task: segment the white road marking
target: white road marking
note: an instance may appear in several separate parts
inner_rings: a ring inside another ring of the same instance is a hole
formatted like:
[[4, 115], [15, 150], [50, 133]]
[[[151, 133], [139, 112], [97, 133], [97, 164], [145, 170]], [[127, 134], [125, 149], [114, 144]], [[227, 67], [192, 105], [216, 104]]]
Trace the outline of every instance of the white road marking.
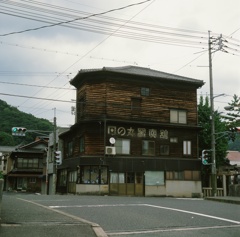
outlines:
[[201, 216], [214, 219], [220, 220], [236, 224], [240, 224], [240, 221], [237, 221], [229, 219], [219, 217], [210, 215], [203, 214], [201, 213], [188, 211], [179, 209], [171, 208], [160, 206], [153, 205], [147, 204], [145, 204], [143, 205], [155, 208], [164, 209], [174, 211], [181, 212], [189, 214]]
[[214, 229], [235, 228], [240, 228], [240, 226], [238, 225], [232, 225], [228, 226], [217, 226], [203, 227], [199, 227], [181, 228], [177, 228], [169, 229], [171, 228], [166, 229], [150, 230], [136, 231], [130, 232], [125, 231], [125, 232], [106, 232], [108, 236], [112, 236], [117, 235], [117, 236], [122, 235], [131, 235], [152, 233], [169, 232], [187, 231], [202, 230]]
[[210, 215], [208, 215], [201, 213], [188, 211], [180, 209], [171, 208], [162, 206], [158, 206], [149, 204], [107, 204], [105, 205], [77, 205], [59, 206], [50, 206], [48, 207], [53, 209], [62, 208], [67, 208], [71, 207], [76, 208], [83, 208], [88, 207], [86, 208], [99, 207], [115, 207], [132, 206], [144, 206], [149, 207], [162, 209], [174, 211], [190, 214], [214, 219], [228, 222], [240, 225], [240, 221], [237, 221], [229, 219], [219, 217]]

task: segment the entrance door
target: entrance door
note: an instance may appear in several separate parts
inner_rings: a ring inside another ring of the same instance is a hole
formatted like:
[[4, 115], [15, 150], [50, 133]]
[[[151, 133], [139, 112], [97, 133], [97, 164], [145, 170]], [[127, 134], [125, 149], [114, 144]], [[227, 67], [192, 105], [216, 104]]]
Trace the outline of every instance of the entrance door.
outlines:
[[140, 173], [131, 172], [127, 172], [125, 173], [111, 173], [110, 176], [110, 194], [113, 195], [122, 195], [139, 196], [143, 196], [144, 194], [144, 188], [143, 175], [145, 174], [138, 172]]

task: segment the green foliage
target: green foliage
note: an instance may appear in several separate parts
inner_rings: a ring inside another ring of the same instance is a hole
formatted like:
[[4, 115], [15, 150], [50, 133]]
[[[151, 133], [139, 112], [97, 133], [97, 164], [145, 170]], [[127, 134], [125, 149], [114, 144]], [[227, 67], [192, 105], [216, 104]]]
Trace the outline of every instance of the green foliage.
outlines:
[[[230, 131], [231, 128], [240, 127], [240, 106], [239, 108], [240, 102], [240, 97], [239, 97], [236, 95], [234, 95], [232, 100], [228, 105], [236, 109], [228, 110], [227, 115], [223, 117], [225, 122], [226, 122], [228, 131]], [[240, 134], [236, 134], [235, 141], [230, 140], [229, 139], [228, 150], [236, 151], [240, 151]]]
[[5, 146], [10, 146], [17, 145], [21, 143], [29, 143], [33, 142], [38, 135], [37, 133], [27, 132], [25, 137], [20, 137], [12, 136], [12, 135], [11, 131], [12, 127], [24, 127], [28, 129], [26, 130], [32, 130], [51, 131], [53, 130], [53, 126], [51, 122], [45, 119], [39, 118], [37, 118], [30, 114], [27, 114], [18, 110], [17, 108], [9, 105], [4, 101], [0, 100], [0, 115], [1, 113], [0, 120], [0, 145]]
[[[199, 133], [199, 153], [203, 152], [201, 151], [207, 149], [211, 149], [211, 107], [209, 103], [209, 98], [207, 97], [204, 99], [201, 95], [198, 107], [198, 118], [199, 124], [202, 128], [202, 129]], [[225, 164], [228, 147], [228, 137], [226, 132], [227, 130], [226, 124], [222, 119], [220, 114], [216, 111], [214, 111], [215, 127], [215, 142], [216, 166], [218, 167]], [[203, 186], [209, 186], [208, 182], [208, 178], [211, 171], [211, 166], [204, 166], [202, 171], [203, 177]], [[199, 154], [200, 157], [202, 155], [200, 154]]]

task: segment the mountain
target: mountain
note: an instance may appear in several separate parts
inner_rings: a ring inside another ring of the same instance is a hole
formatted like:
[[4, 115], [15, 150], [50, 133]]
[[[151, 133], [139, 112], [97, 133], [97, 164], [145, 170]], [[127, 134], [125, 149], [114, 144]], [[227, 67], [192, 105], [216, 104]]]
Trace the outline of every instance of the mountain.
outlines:
[[[36, 117], [31, 114], [28, 114], [20, 111], [15, 107], [9, 105], [4, 101], [0, 100], [0, 146], [14, 146], [20, 144], [25, 144], [33, 142], [37, 136], [41, 136], [44, 134], [48, 135], [52, 130], [53, 132], [53, 124], [49, 121], [45, 119], [39, 118]], [[12, 127], [23, 127], [27, 129], [26, 136], [12, 136]], [[35, 132], [36, 130], [41, 131], [50, 131], [48, 132], [43, 132], [39, 133]]]

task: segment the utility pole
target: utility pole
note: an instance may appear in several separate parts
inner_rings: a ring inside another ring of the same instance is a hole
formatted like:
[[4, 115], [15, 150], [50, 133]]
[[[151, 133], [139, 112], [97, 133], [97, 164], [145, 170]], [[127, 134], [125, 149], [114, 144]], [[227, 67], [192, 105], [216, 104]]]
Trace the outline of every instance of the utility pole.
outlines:
[[56, 146], [57, 142], [56, 141], [56, 108], [54, 108], [54, 113], [53, 128], [53, 155], [52, 153], [53, 161], [53, 187], [52, 185], [53, 194], [56, 194], [56, 188], [57, 174], [56, 174], [57, 172], [56, 163], [54, 155], [55, 152], [57, 147]]
[[217, 185], [216, 180], [216, 162], [215, 143], [215, 124], [214, 107], [213, 88], [212, 68], [212, 54], [211, 50], [212, 48], [212, 44], [210, 34], [210, 30], [209, 33], [208, 47], [209, 51], [209, 71], [210, 89], [210, 95], [211, 113], [211, 141], [212, 159], [211, 180], [212, 192], [212, 196], [216, 196]]
[[217, 42], [218, 47], [214, 52], [218, 51], [219, 50], [223, 50], [223, 46], [222, 35], [221, 35], [217, 38], [213, 40], [212, 39], [210, 35], [210, 30], [209, 33], [208, 43], [209, 55], [209, 72], [210, 90], [210, 94], [211, 114], [211, 143], [212, 159], [211, 180], [212, 192], [212, 196], [216, 196], [217, 194], [217, 183], [216, 164], [216, 156], [215, 141], [216, 143], [215, 134], [215, 123], [214, 104], [213, 85], [212, 66], [212, 53], [213, 42]]

